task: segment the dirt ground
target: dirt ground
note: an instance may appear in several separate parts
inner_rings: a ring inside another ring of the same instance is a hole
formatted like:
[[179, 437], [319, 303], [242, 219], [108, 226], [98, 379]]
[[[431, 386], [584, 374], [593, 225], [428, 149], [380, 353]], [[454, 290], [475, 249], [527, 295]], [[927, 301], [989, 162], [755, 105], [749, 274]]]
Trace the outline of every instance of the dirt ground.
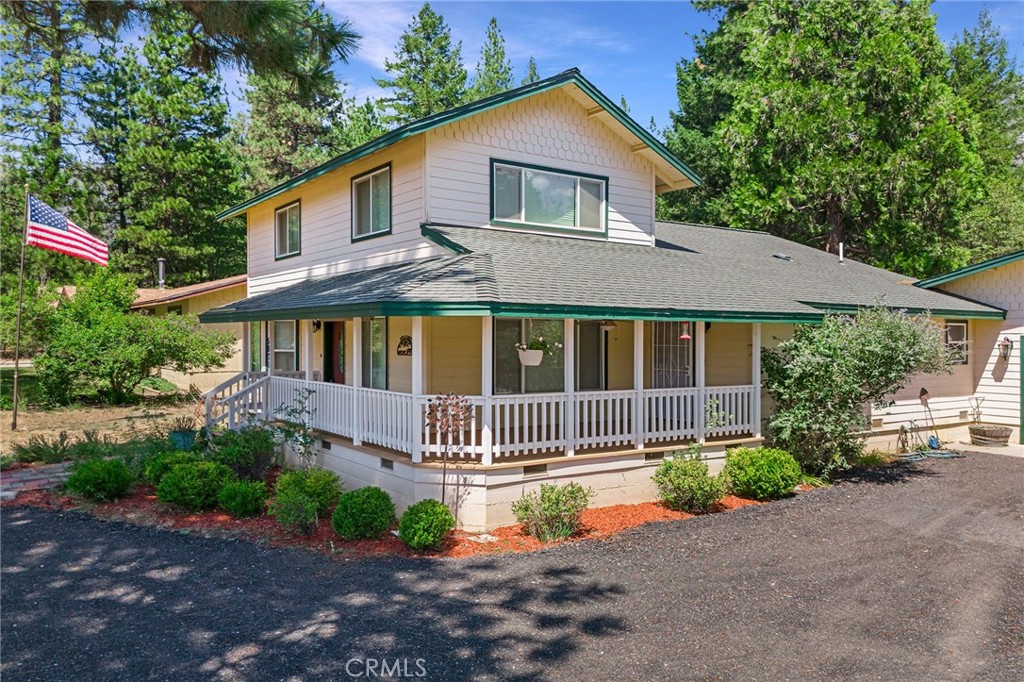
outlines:
[[64, 430], [73, 438], [79, 438], [85, 430], [97, 430], [99, 437], [108, 436], [122, 441], [133, 433], [146, 432], [156, 427], [166, 426], [176, 417], [193, 415], [196, 403], [189, 401], [177, 401], [162, 400], [129, 406], [81, 406], [48, 410], [32, 409], [19, 411], [17, 431], [11, 432], [11, 410], [0, 411], [0, 454], [9, 454], [15, 445], [26, 441], [35, 434], [54, 439]]

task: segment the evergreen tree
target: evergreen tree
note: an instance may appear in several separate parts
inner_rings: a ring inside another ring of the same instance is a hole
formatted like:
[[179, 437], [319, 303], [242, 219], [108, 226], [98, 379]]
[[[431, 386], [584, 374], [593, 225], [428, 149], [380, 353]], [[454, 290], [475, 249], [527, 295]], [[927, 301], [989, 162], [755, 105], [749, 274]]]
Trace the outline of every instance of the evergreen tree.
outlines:
[[134, 48], [126, 48], [110, 69], [126, 87], [124, 103], [98, 97], [90, 104], [95, 117], [105, 109], [119, 131], [117, 142], [98, 146], [123, 184], [123, 225], [115, 234], [113, 260], [118, 268], [142, 275], [142, 284], [155, 283], [155, 260], [161, 256], [168, 260], [168, 283], [176, 286], [245, 272], [245, 232], [241, 222], [216, 223], [215, 214], [239, 199], [238, 160], [228, 147], [227, 106], [219, 79], [185, 63], [190, 40], [183, 35], [188, 25], [184, 18], [168, 16], [155, 23], [144, 42], [141, 57]]
[[341, 133], [343, 146], [345, 150], [354, 148], [366, 143], [386, 133], [388, 129], [383, 122], [384, 115], [379, 102], [367, 98], [363, 103], [357, 105], [350, 103], [347, 110], [344, 128]]
[[667, 140], [677, 155], [694, 165], [706, 183], [700, 190], [681, 192], [662, 203], [664, 216], [764, 230], [835, 252], [842, 241], [853, 256], [918, 277], [954, 268], [965, 263], [960, 216], [979, 196], [981, 161], [976, 150], [975, 123], [971, 110], [946, 82], [951, 62], [935, 30], [935, 20], [924, 0], [895, 3], [888, 0], [826, 0], [810, 3], [752, 2], [728, 3], [716, 0], [700, 4], [707, 11], [725, 10], [718, 28], [696, 39], [696, 58], [678, 65], [679, 108]]
[[401, 37], [393, 60], [385, 60], [385, 68], [391, 77], [375, 80], [379, 87], [393, 90], [393, 95], [381, 101], [391, 110], [385, 122], [403, 124], [460, 105], [465, 100], [467, 75], [461, 56], [461, 43], [453, 43], [450, 29], [441, 15], [437, 13], [426, 2]]
[[1024, 249], [1024, 166], [1020, 165], [1024, 157], [1024, 80], [1017, 71], [1015, 62], [1009, 57], [1006, 39], [994, 24], [987, 10], [981, 12], [976, 28], [964, 32], [961, 38], [950, 50], [953, 65], [950, 80], [956, 92], [966, 100], [978, 119], [979, 152], [984, 163], [984, 198], [972, 206], [961, 220], [972, 262], [977, 262], [1018, 250]]
[[474, 101], [512, 89], [514, 83], [511, 63], [506, 57], [505, 40], [498, 26], [496, 18], [492, 17], [486, 31], [486, 39], [479, 58], [476, 69], [476, 75], [467, 95], [467, 100]]
[[540, 81], [540, 76], [535, 58], [531, 57], [529, 60], [526, 74], [521, 82], [521, 85], [526, 85]]

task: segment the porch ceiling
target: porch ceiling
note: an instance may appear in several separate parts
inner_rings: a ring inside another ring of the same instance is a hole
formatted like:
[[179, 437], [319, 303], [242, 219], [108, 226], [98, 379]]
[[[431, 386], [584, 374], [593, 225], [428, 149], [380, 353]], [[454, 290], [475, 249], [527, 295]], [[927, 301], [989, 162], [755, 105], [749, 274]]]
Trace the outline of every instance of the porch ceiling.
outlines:
[[881, 302], [891, 307], [946, 316], [1002, 319], [1006, 313], [997, 308], [913, 286], [914, 280], [848, 259], [842, 263], [832, 255], [759, 232], [672, 223], [658, 223], [656, 247], [528, 234], [506, 230], [424, 225], [423, 234], [451, 251], [451, 255], [311, 280], [201, 314], [203, 322], [243, 321], [385, 315], [475, 315], [633, 319], [814, 322], [829, 312], [846, 312]]

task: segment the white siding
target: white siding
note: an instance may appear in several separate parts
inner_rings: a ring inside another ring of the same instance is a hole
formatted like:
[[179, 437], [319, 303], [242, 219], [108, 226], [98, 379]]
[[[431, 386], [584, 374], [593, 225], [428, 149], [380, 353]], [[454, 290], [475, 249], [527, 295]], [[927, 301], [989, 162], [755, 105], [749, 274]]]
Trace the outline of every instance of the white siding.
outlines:
[[[973, 326], [976, 331], [972, 344], [975, 358], [974, 375], [976, 395], [986, 398], [982, 406], [983, 421], [1017, 427], [1020, 423], [1021, 360], [1022, 346], [1020, 337], [1024, 332], [1024, 260], [965, 277], [941, 286], [942, 290], [1005, 309], [1008, 314], [1005, 321], [978, 321]], [[998, 341], [1007, 336], [1015, 343], [1009, 361], [999, 359]]]
[[537, 95], [427, 132], [428, 218], [432, 222], [487, 227], [490, 221], [490, 160], [494, 158], [608, 177], [609, 222], [609, 240], [651, 244], [653, 232], [654, 194], [652, 186], [653, 169], [649, 161], [632, 152], [630, 145], [604, 124], [587, 116], [586, 110], [566, 93], [557, 90]]
[[[421, 236], [420, 225], [424, 218], [423, 176], [423, 140], [421, 136], [400, 143], [304, 184], [248, 211], [248, 252], [249, 296], [255, 295], [312, 277], [334, 274], [439, 254], [440, 250]], [[350, 194], [352, 177], [387, 163], [391, 163], [392, 183], [392, 234], [355, 242], [351, 241], [351, 209]], [[274, 210], [297, 199], [301, 199], [301, 255], [275, 261], [274, 242]]]

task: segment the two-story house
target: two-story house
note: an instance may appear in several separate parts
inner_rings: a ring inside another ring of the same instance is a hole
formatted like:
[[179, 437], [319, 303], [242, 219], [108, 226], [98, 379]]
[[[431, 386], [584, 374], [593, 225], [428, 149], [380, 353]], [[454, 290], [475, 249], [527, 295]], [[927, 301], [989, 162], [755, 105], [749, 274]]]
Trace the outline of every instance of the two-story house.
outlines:
[[[248, 222], [248, 299], [204, 313], [204, 322], [246, 322], [256, 333], [243, 351], [270, 375], [246, 375], [211, 395], [211, 419], [233, 425], [254, 409], [272, 412], [308, 387], [312, 424], [322, 435], [321, 464], [339, 472], [348, 486], [376, 484], [392, 493], [400, 507], [439, 494], [443, 448], [438, 434], [424, 423], [429, 398], [449, 392], [468, 396], [474, 408], [470, 422], [457, 435], [450, 485], [457, 485], [460, 524], [469, 529], [491, 528], [511, 521], [510, 503], [536, 482], [576, 480], [595, 489], [597, 505], [653, 499], [652, 472], [661, 456], [687, 442], [701, 441], [714, 466], [728, 446], [762, 441], [760, 348], [790, 334], [793, 326], [883, 300], [889, 305], [964, 320], [1002, 318], [1000, 309], [912, 286], [912, 280], [761, 233], [655, 221], [656, 196], [696, 186], [699, 177], [582, 76], [574, 70], [411, 123], [223, 212], [224, 219], [245, 214]], [[542, 338], [551, 350], [538, 361], [516, 347]]]

